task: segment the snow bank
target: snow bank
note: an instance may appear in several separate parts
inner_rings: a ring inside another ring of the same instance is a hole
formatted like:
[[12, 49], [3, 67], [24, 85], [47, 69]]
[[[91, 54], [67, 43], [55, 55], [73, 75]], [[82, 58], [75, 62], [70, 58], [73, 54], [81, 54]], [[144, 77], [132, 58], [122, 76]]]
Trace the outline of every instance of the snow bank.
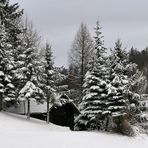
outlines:
[[138, 136], [134, 138], [131, 138], [124, 136], [109, 134], [105, 134], [97, 132], [73, 132], [68, 129], [69, 128], [56, 126], [52, 124], [47, 125], [45, 122], [34, 119], [32, 119], [29, 121], [23, 116], [7, 113], [2, 113], [4, 112], [0, 113], [0, 144], [1, 148], [96, 148], [100, 147], [107, 148], [137, 148], [141, 147], [142, 148], [146, 148], [148, 144], [148, 137], [145, 135]]

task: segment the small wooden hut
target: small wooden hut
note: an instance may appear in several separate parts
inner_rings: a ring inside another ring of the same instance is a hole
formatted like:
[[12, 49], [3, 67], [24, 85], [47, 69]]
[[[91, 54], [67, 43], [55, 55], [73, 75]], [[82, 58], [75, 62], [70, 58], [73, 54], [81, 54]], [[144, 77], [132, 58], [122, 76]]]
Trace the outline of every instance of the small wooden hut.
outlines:
[[58, 125], [62, 126], [66, 126], [70, 127], [71, 130], [73, 130], [74, 124], [74, 117], [80, 114], [80, 112], [73, 102], [70, 99], [67, 95], [63, 94], [64, 95], [61, 95], [59, 99], [54, 104], [50, 109], [50, 122], [51, 122]]

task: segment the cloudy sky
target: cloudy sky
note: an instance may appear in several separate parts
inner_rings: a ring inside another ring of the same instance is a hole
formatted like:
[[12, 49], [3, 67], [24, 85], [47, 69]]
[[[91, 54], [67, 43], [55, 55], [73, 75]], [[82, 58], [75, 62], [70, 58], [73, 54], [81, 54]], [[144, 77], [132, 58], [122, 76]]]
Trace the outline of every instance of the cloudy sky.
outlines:
[[106, 46], [108, 48], [112, 48], [116, 39], [121, 38], [125, 46], [128, 50], [132, 46], [139, 48], [137, 49], [142, 49], [148, 46], [148, 0], [10, 0], [12, 3], [17, 2], [21, 5], [21, 8], [24, 8], [25, 12], [29, 18], [33, 23], [35, 27], [40, 33], [44, 40], [44, 41], [48, 41], [51, 43], [54, 50], [55, 60], [55, 64], [59, 66], [67, 65], [67, 54], [76, 33], [81, 23], [82, 22], [86, 23], [93, 37], [93, 28], [98, 17], [101, 23], [101, 24]]

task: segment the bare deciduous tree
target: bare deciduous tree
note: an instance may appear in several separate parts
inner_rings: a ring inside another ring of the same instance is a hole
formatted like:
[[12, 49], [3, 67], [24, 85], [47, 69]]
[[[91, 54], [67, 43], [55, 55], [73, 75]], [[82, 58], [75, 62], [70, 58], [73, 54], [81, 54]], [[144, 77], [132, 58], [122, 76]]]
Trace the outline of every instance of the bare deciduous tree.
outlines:
[[78, 72], [77, 74], [73, 74], [74, 76], [78, 81], [76, 81], [77, 83], [78, 89], [80, 89], [82, 95], [82, 87], [85, 74], [88, 69], [88, 65], [91, 58], [93, 54], [93, 44], [91, 36], [88, 30], [86, 25], [82, 23], [79, 30], [78, 31], [72, 44], [72, 46], [69, 55], [69, 65], [77, 68]]

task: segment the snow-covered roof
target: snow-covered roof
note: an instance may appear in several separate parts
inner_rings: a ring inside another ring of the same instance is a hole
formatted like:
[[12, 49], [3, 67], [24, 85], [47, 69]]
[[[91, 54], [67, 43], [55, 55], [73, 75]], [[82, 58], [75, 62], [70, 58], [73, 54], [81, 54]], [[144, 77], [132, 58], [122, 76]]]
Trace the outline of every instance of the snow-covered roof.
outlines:
[[[39, 103], [34, 100], [30, 100], [30, 112], [33, 113], [38, 113], [36, 112], [40, 113], [44, 113], [47, 112], [47, 103], [46, 102], [40, 103]], [[18, 105], [14, 107], [14, 106], [10, 108], [8, 108], [8, 111], [14, 113], [20, 114], [24, 114], [27, 113], [27, 102], [26, 101], [22, 101], [22, 103], [21, 101], [19, 105], [18, 103]]]

